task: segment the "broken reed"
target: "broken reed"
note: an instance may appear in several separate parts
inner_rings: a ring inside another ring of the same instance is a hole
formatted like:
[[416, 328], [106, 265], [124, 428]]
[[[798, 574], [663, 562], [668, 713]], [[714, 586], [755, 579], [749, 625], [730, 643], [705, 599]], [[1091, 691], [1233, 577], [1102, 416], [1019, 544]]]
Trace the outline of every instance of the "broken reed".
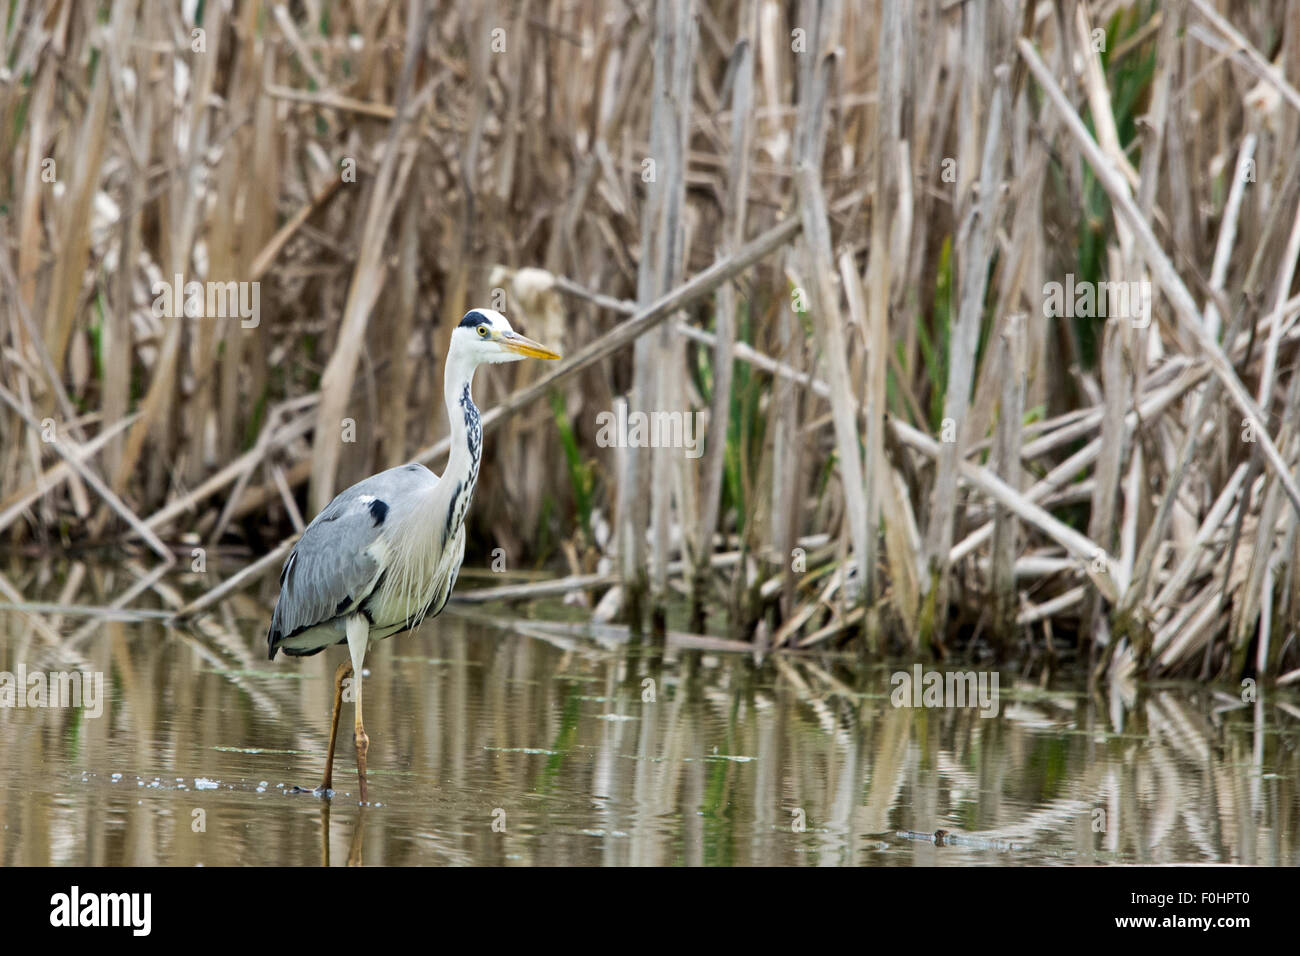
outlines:
[[[685, 596], [691, 624], [770, 648], [862, 642], [876, 651], [989, 647], [1002, 656], [1078, 656], [1109, 672], [1298, 678], [1296, 300], [1292, 295], [1300, 222], [1296, 24], [1262, 5], [1093, 1], [1059, 9], [1039, 4], [656, 0], [634, 5], [202, 5], [200, 23], [184, 5], [19, 3], [0, 23], [0, 150], [10, 175], [1, 178], [0, 534], [14, 547], [141, 539], [169, 563], [175, 542], [246, 546], [262, 557], [186, 610], [192, 614], [272, 572], [295, 530], [342, 486], [413, 456], [440, 468], [442, 361], [451, 327], [470, 306], [488, 304], [567, 355], [561, 367], [496, 369], [478, 386], [491, 436], [473, 513], [470, 560], [562, 568], [597, 617], [664, 623], [666, 608]], [[703, 457], [598, 442], [599, 417], [626, 395], [634, 409], [705, 413]], [[257, 283], [257, 321], [159, 315], [157, 282]], [[1107, 281], [1150, 286], [1149, 316], [1046, 315], [1054, 286], [1096, 290]]]

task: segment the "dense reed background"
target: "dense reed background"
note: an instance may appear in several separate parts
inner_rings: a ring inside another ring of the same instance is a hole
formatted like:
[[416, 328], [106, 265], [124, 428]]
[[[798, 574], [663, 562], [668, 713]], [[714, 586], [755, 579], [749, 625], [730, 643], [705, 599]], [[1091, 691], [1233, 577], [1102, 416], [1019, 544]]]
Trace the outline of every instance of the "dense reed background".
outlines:
[[[648, 0], [633, 3], [7, 2], [0, 18], [0, 400], [0, 535], [16, 554], [46, 554], [98, 542], [192, 564], [217, 548], [250, 568], [218, 595], [275, 572], [296, 530], [346, 484], [412, 457], [442, 467], [442, 361], [453, 325], [473, 305], [501, 308], [518, 329], [566, 353], [559, 368], [525, 364], [480, 373], [476, 390], [490, 429], [471, 525], [470, 564], [547, 572], [598, 618], [661, 626], [670, 607], [688, 609], [676, 626], [728, 634], [763, 648], [854, 643], [871, 652], [978, 650], [1045, 661], [1076, 656], [1099, 672], [1300, 679], [1296, 462], [1300, 411], [1294, 271], [1299, 254], [1300, 8], [1295, 2], [817, 2]], [[626, 395], [633, 409], [701, 412], [708, 426], [704, 453], [601, 447], [597, 417]], [[156, 316], [157, 280], [257, 283], [258, 320]], [[1050, 287], [1149, 282], [1150, 316], [1047, 315]], [[19, 602], [30, 581], [0, 577], [4, 600]], [[150, 586], [145, 570], [118, 604]]]

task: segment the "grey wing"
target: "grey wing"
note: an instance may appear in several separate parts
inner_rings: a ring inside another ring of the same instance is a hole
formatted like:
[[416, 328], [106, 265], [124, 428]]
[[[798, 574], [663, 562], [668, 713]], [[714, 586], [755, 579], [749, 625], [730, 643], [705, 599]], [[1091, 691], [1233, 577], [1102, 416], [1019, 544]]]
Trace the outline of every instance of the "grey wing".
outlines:
[[274, 660], [277, 647], [288, 638], [348, 613], [371, 593], [382, 571], [369, 549], [379, 535], [387, 505], [381, 498], [367, 493], [358, 484], [337, 497], [312, 521], [286, 560], [280, 576], [281, 589], [268, 634], [268, 656]]

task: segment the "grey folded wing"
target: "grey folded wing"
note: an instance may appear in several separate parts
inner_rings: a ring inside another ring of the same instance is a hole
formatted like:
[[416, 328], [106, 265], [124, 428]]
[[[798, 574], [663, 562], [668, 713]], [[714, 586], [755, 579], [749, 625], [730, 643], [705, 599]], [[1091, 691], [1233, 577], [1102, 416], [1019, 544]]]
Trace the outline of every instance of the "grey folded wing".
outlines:
[[381, 522], [376, 521], [369, 502], [357, 495], [348, 500], [336, 499], [310, 524], [287, 558], [280, 575], [280, 592], [268, 634], [268, 653], [273, 660], [277, 646], [289, 637], [349, 613], [370, 595], [379, 580], [381, 568], [369, 550], [379, 536]]

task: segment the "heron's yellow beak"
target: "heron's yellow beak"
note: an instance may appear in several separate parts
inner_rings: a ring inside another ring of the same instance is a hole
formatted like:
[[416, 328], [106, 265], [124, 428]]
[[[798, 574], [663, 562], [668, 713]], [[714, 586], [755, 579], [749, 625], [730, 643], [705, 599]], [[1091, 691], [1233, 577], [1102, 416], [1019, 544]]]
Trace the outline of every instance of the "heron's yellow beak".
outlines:
[[501, 334], [498, 340], [501, 345], [508, 350], [525, 356], [553, 360], [561, 359], [562, 357], [559, 353], [547, 348], [536, 342], [512, 331]]

